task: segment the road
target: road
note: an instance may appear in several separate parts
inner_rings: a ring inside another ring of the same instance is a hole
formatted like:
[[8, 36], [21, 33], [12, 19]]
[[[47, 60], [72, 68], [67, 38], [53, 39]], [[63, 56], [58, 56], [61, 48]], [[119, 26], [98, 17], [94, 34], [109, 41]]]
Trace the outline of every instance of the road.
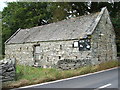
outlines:
[[[98, 89], [105, 88], [118, 88], [118, 78], [119, 80], [118, 75], [119, 75], [118, 72], [120, 71], [120, 67], [118, 70], [118, 68], [114, 68], [114, 69], [107, 70], [98, 72], [93, 74], [83, 75], [84, 76], [79, 76], [69, 79], [61, 80], [53, 82], [41, 84], [31, 86], [25, 87], [26, 88], [94, 88]], [[23, 88], [19, 88], [20, 90], [25, 89]]]

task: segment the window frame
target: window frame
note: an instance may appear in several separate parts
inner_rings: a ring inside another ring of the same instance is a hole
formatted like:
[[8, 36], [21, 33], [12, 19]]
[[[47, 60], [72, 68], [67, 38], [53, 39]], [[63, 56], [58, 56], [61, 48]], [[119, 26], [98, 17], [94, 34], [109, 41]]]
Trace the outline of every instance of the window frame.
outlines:
[[[79, 46], [79, 41], [74, 41], [73, 43], [73, 47], [76, 48], [80, 47]], [[75, 43], [78, 43], [77, 47], [76, 45], [75, 47]]]
[[34, 54], [38, 52], [36, 52], [36, 47], [39, 47], [40, 49], [40, 44], [35, 44], [33, 48], [34, 48]]
[[[91, 39], [89, 38], [85, 38], [81, 39], [77, 42], [79, 42], [79, 46], [78, 45], [79, 51], [90, 51], [91, 50]], [[87, 43], [90, 47], [90, 48], [87, 48]], [[81, 49], [80, 45], [83, 45], [83, 48]], [[83, 42], [80, 43], [81, 40]], [[89, 43], [88, 41], [89, 39]]]

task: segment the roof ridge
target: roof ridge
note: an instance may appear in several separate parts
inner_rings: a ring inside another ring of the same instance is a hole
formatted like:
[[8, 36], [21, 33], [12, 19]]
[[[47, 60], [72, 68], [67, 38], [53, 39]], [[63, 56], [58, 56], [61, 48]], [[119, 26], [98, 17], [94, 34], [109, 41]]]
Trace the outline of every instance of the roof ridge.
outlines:
[[[35, 42], [39, 41], [56, 40], [73, 39], [75, 38], [84, 37], [85, 33], [87, 35], [92, 34], [94, 30], [99, 22], [106, 8], [102, 8], [102, 9], [99, 13], [97, 12], [86, 15], [84, 15], [77, 17], [73, 17], [69, 19], [65, 19], [60, 21], [48, 24], [34, 27], [28, 29], [24, 29], [18, 30], [6, 41], [7, 44], [14, 43], [20, 43]], [[73, 29], [75, 29], [75, 31], [73, 34]], [[24, 33], [27, 32], [27, 34]], [[19, 32], [20, 30], [20, 34]], [[39, 34], [36, 34], [37, 33]]]
[[92, 15], [97, 13], [99, 12], [93, 12], [95, 13], [86, 14], [76, 17], [72, 17], [68, 19], [64, 19], [59, 21], [46, 24], [38, 26], [36, 26], [29, 28], [22, 29], [20, 30], [24, 30], [28, 29], [29, 30], [33, 28], [37, 28], [41, 27], [41, 28], [48, 25], [59, 23], [63, 21], [71, 20], [76, 19], [82, 17], [84, 17]]
[[[96, 18], [94, 22], [97, 22], [92, 24], [91, 24], [91, 27], [89, 27], [87, 31], [89, 30], [88, 35], [91, 35], [97, 26], [100, 20], [101, 20], [102, 15], [104, 14], [105, 9], [107, 9], [106, 7], [104, 7], [101, 9], [101, 11]], [[93, 27], [91, 28], [91, 27]]]

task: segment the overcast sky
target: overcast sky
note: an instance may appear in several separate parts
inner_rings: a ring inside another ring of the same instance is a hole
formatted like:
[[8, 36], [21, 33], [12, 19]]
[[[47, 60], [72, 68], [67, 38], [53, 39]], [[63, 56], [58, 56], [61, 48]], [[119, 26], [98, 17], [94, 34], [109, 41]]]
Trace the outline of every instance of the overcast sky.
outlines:
[[17, 0], [0, 0], [0, 11], [2, 11], [4, 7], [6, 7], [7, 6], [5, 2], [12, 2]]

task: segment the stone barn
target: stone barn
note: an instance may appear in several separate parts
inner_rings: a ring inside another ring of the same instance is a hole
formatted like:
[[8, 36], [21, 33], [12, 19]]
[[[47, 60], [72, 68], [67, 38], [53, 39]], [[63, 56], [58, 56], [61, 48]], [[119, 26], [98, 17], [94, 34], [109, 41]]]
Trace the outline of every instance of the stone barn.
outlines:
[[5, 50], [6, 58], [15, 58], [18, 64], [25, 65], [33, 66], [37, 66], [45, 68], [49, 68], [54, 67], [64, 69], [73, 69], [86, 65], [93, 65], [98, 64], [105, 61], [112, 60], [116, 60], [117, 54], [115, 40], [115, 33], [110, 18], [109, 13], [106, 7], [103, 7], [100, 12], [90, 14], [65, 20], [41, 26], [34, 27], [29, 29], [20, 29], [15, 32], [5, 43]]

